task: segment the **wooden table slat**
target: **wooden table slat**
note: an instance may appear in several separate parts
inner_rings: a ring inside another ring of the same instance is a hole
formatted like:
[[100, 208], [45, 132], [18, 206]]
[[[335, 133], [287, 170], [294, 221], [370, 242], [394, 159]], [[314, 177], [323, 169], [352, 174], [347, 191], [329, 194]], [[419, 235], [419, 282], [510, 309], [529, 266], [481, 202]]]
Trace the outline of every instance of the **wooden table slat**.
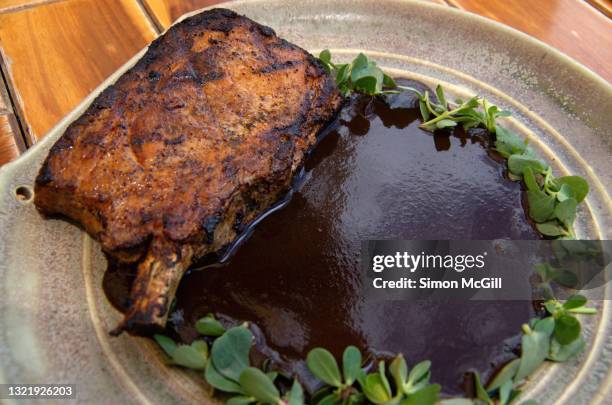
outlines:
[[612, 18], [612, 0], [587, 0], [590, 5], [596, 8], [605, 15], [609, 18]]
[[73, 108], [103, 80], [156, 36], [155, 30], [142, 9], [135, 0], [72, 0], [49, 3], [8, 13], [0, 13], [0, 43], [5, 61], [11, 61], [5, 67], [8, 74], [9, 85], [19, 104], [17, 112], [27, 124], [28, 135], [32, 143], [45, 134], [53, 125]]
[[543, 1], [521, 0], [514, 0], [510, 2], [503, 0], [446, 0], [452, 5], [503, 23], [531, 35], [560, 50], [585, 65], [608, 81], [612, 81], [612, 22], [599, 11], [584, 1], [564, 0], [547, 0]]
[[46, 3], [60, 1], [66, 1], [64, 0], [0, 0], [0, 12], [7, 12], [17, 10], [23, 8], [37, 6]]
[[23, 143], [19, 142], [21, 138], [16, 120], [13, 114], [0, 114], [0, 166], [13, 160], [19, 156], [25, 150]]
[[19, 156], [25, 149], [25, 143], [14, 113], [7, 89], [5, 87], [2, 75], [0, 75], [0, 166], [11, 161]]
[[219, 3], [219, 0], [143, 0], [143, 4], [146, 6], [153, 18], [155, 18], [160, 27], [165, 29], [173, 23], [177, 18], [186, 13], [191, 11]]

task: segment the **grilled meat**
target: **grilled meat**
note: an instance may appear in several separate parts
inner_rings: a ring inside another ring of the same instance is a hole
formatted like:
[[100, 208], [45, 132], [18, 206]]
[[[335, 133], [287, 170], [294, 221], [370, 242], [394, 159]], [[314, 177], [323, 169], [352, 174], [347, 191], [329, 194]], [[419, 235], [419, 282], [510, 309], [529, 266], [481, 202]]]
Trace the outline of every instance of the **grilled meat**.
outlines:
[[35, 205], [45, 215], [63, 215], [77, 221], [100, 242], [104, 251], [124, 262], [138, 262], [138, 273], [131, 292], [131, 307], [115, 332], [143, 333], [164, 326], [177, 285], [188, 266], [196, 259], [208, 253], [223, 251], [255, 218], [281, 198], [290, 188], [292, 178], [303, 163], [305, 155], [315, 144], [317, 134], [333, 117], [341, 105], [341, 98], [333, 82], [316, 59], [302, 49], [276, 36], [273, 30], [228, 10], [215, 9], [187, 18], [154, 41], [140, 61], [98, 97], [81, 117], [71, 124], [52, 148], [36, 180]]

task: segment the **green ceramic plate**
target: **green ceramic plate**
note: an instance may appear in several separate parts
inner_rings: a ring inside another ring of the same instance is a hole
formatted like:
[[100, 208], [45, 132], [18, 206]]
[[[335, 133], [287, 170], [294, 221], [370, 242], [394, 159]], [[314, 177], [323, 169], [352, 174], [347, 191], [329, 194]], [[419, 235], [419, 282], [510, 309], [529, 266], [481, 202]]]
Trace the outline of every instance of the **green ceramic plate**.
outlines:
[[[393, 74], [407, 76], [432, 84], [440, 82], [458, 97], [477, 93], [513, 112], [515, 118], [508, 123], [531, 140], [532, 145], [552, 163], [557, 174], [578, 174], [586, 178], [593, 188], [579, 216], [577, 229], [581, 237], [610, 239], [612, 228], [612, 206], [607, 191], [612, 184], [612, 89], [610, 84], [556, 50], [503, 25], [455, 9], [416, 1], [337, 1], [303, 0], [296, 2], [261, 0], [229, 3], [225, 6], [274, 28], [278, 34], [314, 52], [330, 47], [336, 56], [348, 59], [364, 50]], [[150, 340], [128, 337], [111, 338], [107, 333], [121, 317], [107, 302], [100, 285], [106, 263], [97, 244], [76, 227], [60, 220], [42, 220], [31, 202], [31, 185], [48, 150], [70, 122], [80, 115], [95, 96], [137, 61], [142, 51], [116, 72], [20, 159], [0, 169], [0, 376], [0, 383], [76, 383], [77, 401], [114, 404], [129, 402], [149, 403], [210, 402], [210, 392], [199, 376], [163, 366], [163, 355]], [[611, 403], [612, 322], [609, 301], [598, 301], [599, 315], [586, 319], [587, 352], [567, 364], [543, 366], [527, 385], [525, 396], [543, 403]]]

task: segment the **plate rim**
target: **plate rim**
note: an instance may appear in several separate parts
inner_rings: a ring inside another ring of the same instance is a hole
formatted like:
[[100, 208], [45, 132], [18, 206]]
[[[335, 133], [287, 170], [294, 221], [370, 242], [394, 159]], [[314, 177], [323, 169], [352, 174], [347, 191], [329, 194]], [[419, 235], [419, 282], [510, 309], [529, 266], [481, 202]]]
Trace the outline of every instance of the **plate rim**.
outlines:
[[[571, 68], [576, 73], [590, 80], [612, 97], [612, 85], [592, 70], [555, 48], [531, 36], [504, 24], [466, 11], [434, 3], [426, 2], [419, 0], [390, 0], [390, 2], [427, 8], [432, 8], [453, 15], [460, 15], [466, 18], [471, 19], [517, 38], [523, 42], [527, 42], [553, 56], [560, 62]], [[103, 81], [87, 96], [79, 103], [38, 141], [16, 160], [0, 167], [0, 192], [5, 192], [6, 186], [11, 179], [13, 174], [23, 165], [28, 163], [31, 156], [37, 154], [39, 150], [57, 141], [52, 135], [61, 132], [85, 110], [102, 91], [115, 81], [141, 58], [150, 45], [147, 45], [127, 61]], [[159, 35], [164, 33], [175, 24], [190, 16], [209, 9], [223, 7], [232, 8], [236, 5], [258, 3], [272, 3], [276, 0], [236, 0], [222, 3], [185, 13]], [[608, 370], [607, 376], [599, 387], [598, 394], [603, 394], [602, 398], [609, 394], [612, 386], [612, 372]], [[609, 304], [606, 300], [602, 315], [610, 313]], [[0, 381], [4, 381], [3, 369], [0, 369]], [[581, 361], [580, 368], [585, 365]], [[606, 322], [604, 317], [601, 322]]]

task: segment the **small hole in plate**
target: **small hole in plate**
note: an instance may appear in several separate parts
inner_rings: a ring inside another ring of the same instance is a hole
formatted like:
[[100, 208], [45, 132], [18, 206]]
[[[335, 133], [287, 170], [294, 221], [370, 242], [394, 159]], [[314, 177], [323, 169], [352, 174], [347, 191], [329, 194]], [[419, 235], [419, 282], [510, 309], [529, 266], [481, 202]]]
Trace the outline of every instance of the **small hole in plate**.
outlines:
[[22, 202], [28, 202], [32, 200], [34, 194], [32, 189], [28, 186], [19, 186], [15, 191], [16, 199]]

